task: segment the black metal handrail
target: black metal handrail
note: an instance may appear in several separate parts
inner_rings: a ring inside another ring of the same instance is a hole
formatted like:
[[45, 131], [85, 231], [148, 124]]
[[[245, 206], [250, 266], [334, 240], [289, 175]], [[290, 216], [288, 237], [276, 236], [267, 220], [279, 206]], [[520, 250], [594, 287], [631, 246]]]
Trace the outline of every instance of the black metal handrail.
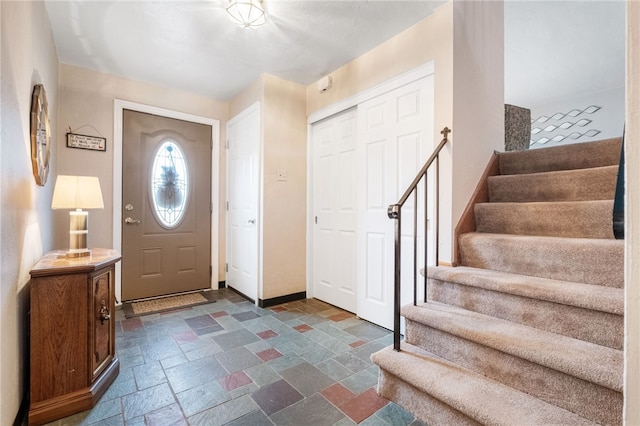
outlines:
[[388, 215], [390, 219], [395, 220], [395, 229], [394, 282], [394, 347], [395, 351], [400, 351], [400, 334], [401, 274], [401, 209], [412, 194], [414, 200], [413, 231], [413, 304], [417, 306], [417, 255], [418, 193], [417, 188], [421, 181], [425, 179], [424, 192], [424, 241], [425, 245], [424, 252], [424, 263], [425, 267], [424, 280], [424, 298], [426, 303], [427, 293], [427, 283], [426, 270], [428, 251], [428, 223], [428, 193], [427, 174], [431, 166], [435, 162], [434, 184], [435, 198], [434, 222], [435, 236], [435, 260], [437, 265], [439, 256], [438, 250], [439, 242], [439, 154], [448, 141], [448, 134], [452, 131], [446, 126], [441, 132], [443, 138], [397, 203], [388, 206]]

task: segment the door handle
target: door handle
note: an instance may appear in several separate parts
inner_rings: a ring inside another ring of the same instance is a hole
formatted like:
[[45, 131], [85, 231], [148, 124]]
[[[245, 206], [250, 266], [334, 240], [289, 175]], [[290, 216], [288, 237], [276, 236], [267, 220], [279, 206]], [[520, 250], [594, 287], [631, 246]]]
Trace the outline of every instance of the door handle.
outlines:
[[127, 224], [137, 224], [142, 223], [140, 222], [142, 221], [133, 219], [130, 217], [128, 217], [124, 219], [124, 222]]
[[249, 224], [254, 224], [256, 223], [256, 219], [251, 219], [249, 220], [248, 221]]

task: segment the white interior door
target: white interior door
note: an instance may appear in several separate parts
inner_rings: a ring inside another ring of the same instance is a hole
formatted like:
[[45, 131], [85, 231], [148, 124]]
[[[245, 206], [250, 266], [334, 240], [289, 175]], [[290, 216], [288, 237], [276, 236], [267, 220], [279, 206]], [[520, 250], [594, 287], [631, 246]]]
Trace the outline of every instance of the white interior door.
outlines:
[[[358, 259], [357, 273], [358, 279], [358, 297], [357, 312], [360, 317], [387, 328], [393, 329], [394, 222], [387, 217], [387, 209], [389, 205], [397, 202], [402, 193], [411, 182], [433, 149], [433, 76], [429, 76], [358, 105], [358, 224], [359, 228], [357, 245]], [[410, 200], [403, 209], [402, 250], [407, 254], [412, 250], [414, 200]], [[402, 304], [410, 303], [413, 293], [412, 256], [403, 262], [402, 288]], [[422, 258], [424, 229], [422, 225], [418, 230], [418, 256]], [[418, 208], [423, 209], [423, 194], [418, 201]], [[419, 263], [416, 269], [424, 266]]]
[[226, 284], [253, 300], [257, 300], [261, 274], [259, 241], [260, 229], [260, 142], [261, 138], [260, 127], [260, 104], [256, 103], [252, 106], [228, 122], [227, 127], [227, 246], [227, 267]]
[[351, 312], [356, 312], [357, 303], [356, 298], [356, 226], [357, 222], [356, 207], [356, 148], [356, 110], [352, 109], [312, 125], [313, 167], [313, 212], [314, 216], [313, 241], [313, 273], [312, 280], [314, 297]]

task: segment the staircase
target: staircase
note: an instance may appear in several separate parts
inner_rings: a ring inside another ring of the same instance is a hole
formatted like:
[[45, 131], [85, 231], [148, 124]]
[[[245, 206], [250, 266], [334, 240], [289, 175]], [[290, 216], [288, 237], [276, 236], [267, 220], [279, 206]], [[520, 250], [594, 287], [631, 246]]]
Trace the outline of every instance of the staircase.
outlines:
[[623, 348], [623, 241], [614, 239], [612, 228], [612, 210], [621, 144], [620, 138], [596, 142], [498, 154], [499, 175], [487, 177], [489, 201], [474, 206], [476, 230], [460, 236], [458, 240], [460, 267], [428, 267], [428, 302], [401, 308], [407, 324], [400, 353], [388, 348], [372, 355], [372, 360], [381, 368], [377, 392], [412, 412], [431, 426], [478, 424], [506, 425], [585, 424], [622, 424]]

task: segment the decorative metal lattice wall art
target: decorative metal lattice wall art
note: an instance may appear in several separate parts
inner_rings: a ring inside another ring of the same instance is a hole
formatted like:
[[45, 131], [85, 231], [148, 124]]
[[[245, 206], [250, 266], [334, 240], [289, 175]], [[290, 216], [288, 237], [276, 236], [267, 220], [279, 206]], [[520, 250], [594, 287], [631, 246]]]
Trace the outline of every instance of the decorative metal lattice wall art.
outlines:
[[[531, 129], [532, 136], [530, 145], [539, 144], [545, 144], [551, 141], [556, 142], [561, 142], [567, 139], [576, 140], [583, 137], [593, 137], [602, 132], [597, 129], [590, 129], [583, 132], [578, 131], [574, 131], [568, 134], [542, 135], [543, 134], [566, 130], [574, 127], [585, 127], [593, 123], [593, 120], [582, 118], [576, 121], [570, 120], [584, 114], [594, 114], [603, 108], [592, 104], [584, 109], [575, 108], [567, 112], [560, 112], [556, 113], [551, 116], [542, 115], [531, 120], [533, 128]], [[536, 123], [543, 124], [551, 120], [555, 121], [566, 120], [561, 123], [550, 123], [544, 127], [540, 126], [535, 126]], [[534, 139], [533, 135], [540, 135], [538, 139]]]

